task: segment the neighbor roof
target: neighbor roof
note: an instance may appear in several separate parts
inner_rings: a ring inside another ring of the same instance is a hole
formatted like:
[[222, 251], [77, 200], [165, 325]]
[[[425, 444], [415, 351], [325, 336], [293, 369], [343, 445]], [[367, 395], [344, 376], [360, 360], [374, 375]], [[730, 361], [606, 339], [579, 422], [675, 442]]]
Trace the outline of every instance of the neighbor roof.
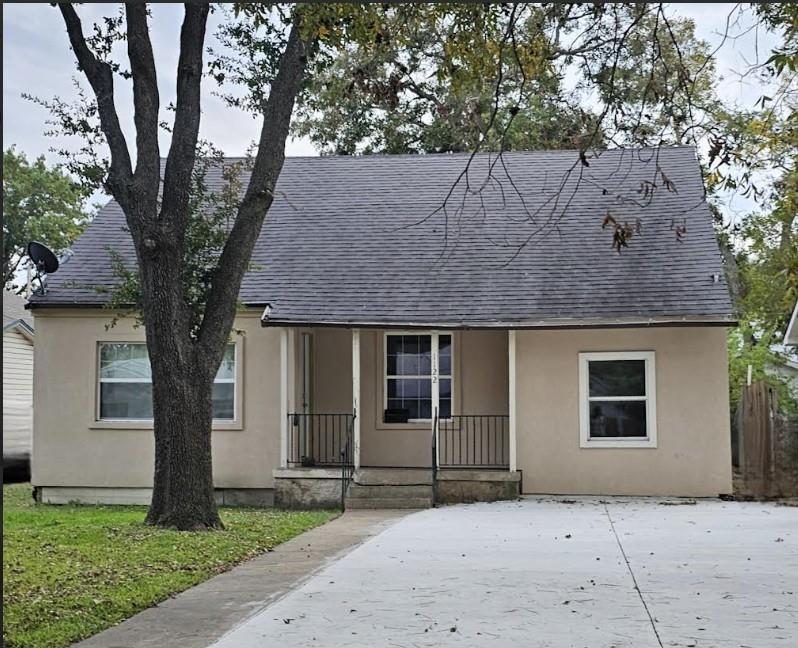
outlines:
[[30, 313], [25, 310], [25, 300], [20, 296], [8, 290], [4, 290], [3, 299], [3, 331], [16, 326], [22, 326], [30, 333], [34, 332], [33, 323], [33, 319]]
[[[694, 148], [672, 148], [605, 151], [582, 165], [575, 151], [539, 151], [476, 155], [469, 167], [469, 154], [287, 158], [278, 183], [276, 197], [252, 256], [253, 266], [243, 281], [240, 297], [244, 305], [270, 306], [268, 324], [299, 325], [486, 327], [681, 322], [730, 323], [733, 313]], [[132, 266], [136, 260], [120, 207], [113, 201], [103, 208], [74, 246], [74, 257], [49, 279], [47, 294], [34, 298], [34, 306], [97, 306], [108, 297], [95, 289], [112, 287], [116, 281], [108, 251], [113, 248]], [[601, 227], [607, 213], [620, 223], [641, 224], [621, 254], [611, 249], [612, 231]], [[212, 188], [221, 184], [221, 172], [216, 168], [207, 180]], [[677, 241], [676, 228], [686, 226], [686, 233]], [[461, 176], [468, 165], [468, 190]]]

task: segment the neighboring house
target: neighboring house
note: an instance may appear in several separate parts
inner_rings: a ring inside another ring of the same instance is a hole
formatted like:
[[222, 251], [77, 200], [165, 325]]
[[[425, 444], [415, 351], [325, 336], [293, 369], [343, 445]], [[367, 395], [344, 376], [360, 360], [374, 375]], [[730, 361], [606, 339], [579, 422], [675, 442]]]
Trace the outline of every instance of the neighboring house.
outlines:
[[798, 347], [798, 303], [797, 301], [786, 331], [784, 339], [784, 345], [794, 347]]
[[6, 290], [3, 296], [3, 467], [11, 466], [26, 465], [30, 458], [32, 442], [33, 418], [33, 382], [34, 336], [33, 317], [24, 309], [25, 301], [19, 296]]
[[[215, 387], [214, 480], [224, 501], [270, 501], [273, 493], [278, 503], [333, 505], [341, 490], [343, 448], [354, 465], [351, 504], [426, 505], [434, 456], [442, 500], [505, 498], [524, 493], [714, 496], [732, 491], [730, 453], [726, 328], [735, 324], [695, 151], [685, 146], [659, 150], [609, 151], [581, 166], [575, 151], [506, 153], [502, 158], [477, 154], [468, 172], [471, 194], [456, 186], [444, 211], [443, 202], [469, 161], [468, 154], [288, 158], [240, 295], [242, 309]], [[49, 279], [47, 294], [32, 301], [41, 343], [37, 345], [33, 483], [44, 501], [148, 501], [154, 467], [149, 370], [143, 331], [126, 318], [110, 330], [100, 290], [115, 283], [109, 248], [133, 263], [135, 258], [120, 206], [111, 201], [75, 243], [73, 259]], [[612, 229], [601, 227], [607, 215], [642, 227], [620, 254], [611, 249]], [[222, 175], [216, 170], [208, 182], [217, 187]], [[497, 177], [485, 183], [488, 163]], [[390, 494], [381, 484], [404, 485]], [[677, 240], [676, 229], [686, 224], [686, 234]]]
[[783, 379], [787, 381], [793, 393], [798, 397], [798, 301], [793, 312], [784, 337], [784, 344], [788, 356], [785, 360], [784, 364], [777, 367], [773, 367], [772, 370]]

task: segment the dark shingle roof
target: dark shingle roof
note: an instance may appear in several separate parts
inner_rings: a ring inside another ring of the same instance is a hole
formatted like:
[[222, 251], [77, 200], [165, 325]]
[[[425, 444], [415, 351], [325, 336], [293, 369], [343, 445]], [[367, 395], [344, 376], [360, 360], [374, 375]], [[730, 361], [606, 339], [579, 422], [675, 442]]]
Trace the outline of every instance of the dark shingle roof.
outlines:
[[[483, 190], [464, 196], [464, 181], [455, 188], [445, 210], [439, 209], [469, 159], [463, 154], [343, 157], [287, 158], [279, 181], [277, 196], [255, 249], [253, 270], [244, 279], [240, 299], [249, 306], [271, 305], [271, 323], [332, 323], [365, 325], [528, 326], [574, 322], [704, 319], [710, 321], [730, 321], [732, 309], [694, 149], [677, 147], [656, 150], [606, 151], [583, 167], [574, 151], [506, 153]], [[132, 263], [135, 259], [120, 207], [111, 201], [74, 246], [74, 257], [49, 279], [48, 294], [35, 299], [37, 305], [98, 305], [105, 298], [91, 286], [112, 286], [115, 280], [106, 248], [113, 247]], [[619, 222], [641, 220], [641, 231], [620, 255], [611, 249], [611, 231], [600, 226], [608, 211]], [[468, 174], [472, 189], [485, 182], [487, 166], [497, 159], [486, 154], [475, 157]], [[679, 243], [672, 228], [686, 223], [687, 233]], [[645, 187], [646, 181], [658, 184], [651, 197]], [[674, 186], [670, 192], [664, 185], [662, 172]], [[214, 172], [210, 185], [221, 181]]]

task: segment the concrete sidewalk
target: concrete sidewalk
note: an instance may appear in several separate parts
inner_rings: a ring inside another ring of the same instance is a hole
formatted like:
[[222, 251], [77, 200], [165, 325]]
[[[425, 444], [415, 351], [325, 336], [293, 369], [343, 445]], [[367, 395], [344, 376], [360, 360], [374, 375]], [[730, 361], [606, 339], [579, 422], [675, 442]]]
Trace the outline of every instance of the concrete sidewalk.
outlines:
[[320, 526], [276, 547], [274, 551], [266, 553], [140, 613], [118, 625], [73, 646], [73, 648], [163, 648], [173, 646], [183, 648], [205, 648], [243, 621], [298, 586], [325, 566], [391, 525], [410, 511], [383, 511], [364, 510], [350, 512], [324, 525]]

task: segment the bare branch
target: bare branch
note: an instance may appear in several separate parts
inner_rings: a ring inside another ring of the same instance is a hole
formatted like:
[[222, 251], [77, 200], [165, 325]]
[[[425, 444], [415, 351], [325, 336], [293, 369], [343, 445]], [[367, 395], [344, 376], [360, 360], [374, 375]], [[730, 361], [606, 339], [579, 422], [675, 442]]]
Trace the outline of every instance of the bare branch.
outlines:
[[114, 196], [122, 203], [128, 202], [126, 198], [132, 176], [131, 160], [126, 140], [122, 131], [114, 102], [113, 71], [109, 64], [98, 59], [87, 45], [80, 20], [71, 3], [58, 3], [63, 17], [72, 48], [76, 56], [79, 67], [84, 73], [92, 88], [97, 99], [97, 105], [102, 129], [111, 152], [111, 163], [108, 178], [106, 183]]
[[147, 22], [147, 9], [145, 3], [126, 3], [128, 55], [130, 60], [133, 81], [134, 119], [136, 130], [137, 159], [134, 180], [139, 197], [147, 204], [147, 213], [154, 213], [152, 209], [156, 203], [160, 178], [160, 157], [158, 141], [158, 124], [159, 96], [154, 58]]
[[191, 190], [191, 179], [196, 157], [196, 146], [201, 114], [200, 92], [203, 61], [203, 48], [209, 5], [187, 3], [180, 37], [180, 55], [178, 65], [176, 107], [170, 147], [165, 167], [163, 201], [161, 211], [161, 219], [172, 222], [177, 237], [182, 240], [184, 232]]

